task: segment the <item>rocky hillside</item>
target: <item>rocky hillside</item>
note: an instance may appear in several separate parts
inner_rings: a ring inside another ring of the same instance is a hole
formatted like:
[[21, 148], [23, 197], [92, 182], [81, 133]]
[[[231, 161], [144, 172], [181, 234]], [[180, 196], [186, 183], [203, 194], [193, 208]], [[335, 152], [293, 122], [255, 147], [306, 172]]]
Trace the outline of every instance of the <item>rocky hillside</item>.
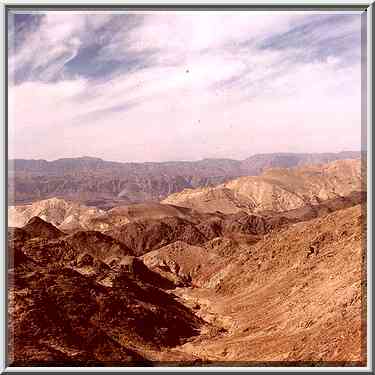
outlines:
[[9, 228], [9, 320], [11, 361], [13, 365], [116, 366], [132, 365], [145, 366], [161, 364], [194, 365], [236, 364], [253, 365], [272, 363], [276, 365], [334, 364], [360, 365], [366, 360], [362, 350], [364, 323], [362, 319], [364, 250], [366, 223], [364, 194], [356, 193], [344, 198], [340, 197], [311, 206], [274, 215], [261, 216], [245, 213], [198, 216], [194, 222], [175, 216], [146, 219], [142, 213], [141, 217], [104, 234], [96, 231], [62, 232], [40, 218], [32, 217], [23, 228]]
[[349, 159], [336, 161], [323, 165], [315, 165], [283, 169], [279, 168], [267, 170], [259, 176], [250, 176], [238, 178], [217, 186], [208, 188], [188, 189], [171, 195], [161, 202], [195, 209], [204, 212], [213, 212], [232, 213], [243, 211], [251, 213], [278, 212], [295, 209], [310, 204], [316, 204], [328, 199], [347, 195], [352, 192], [364, 190], [365, 172], [364, 167], [360, 160]]
[[326, 165], [268, 169], [259, 176], [240, 177], [210, 189], [189, 190], [170, 196], [182, 205], [152, 202], [124, 205], [105, 210], [58, 198], [53, 198], [10, 208], [8, 235], [8, 319], [10, 360], [13, 366], [86, 366], [225, 365], [324, 366], [333, 365], [357, 366], [365, 364], [366, 307], [366, 194], [360, 160], [337, 160]]
[[9, 226], [16, 227], [22, 227], [32, 216], [37, 216], [64, 231], [85, 230], [95, 230], [104, 231], [136, 221], [149, 220], [157, 220], [168, 217], [175, 217], [195, 223], [199, 223], [210, 217], [243, 211], [249, 213], [273, 213], [296, 209], [308, 205], [316, 205], [321, 202], [338, 197], [347, 196], [352, 192], [365, 190], [364, 181], [366, 172], [360, 160], [351, 159], [336, 161], [328, 164], [299, 167], [288, 169], [271, 169], [266, 171], [260, 176], [248, 176], [239, 178], [211, 188], [186, 189], [182, 191], [171, 195], [160, 203], [154, 202], [117, 206], [109, 210], [104, 210], [59, 198], [52, 198], [25, 205], [9, 206], [8, 217]]
[[128, 223], [145, 220], [157, 220], [170, 217], [178, 218], [196, 223], [211, 217], [212, 215], [198, 212], [194, 210], [187, 208], [153, 202], [129, 205], [116, 207], [106, 211], [74, 202], [58, 198], [52, 198], [44, 200], [38, 201], [28, 205], [9, 206], [8, 211], [8, 223], [9, 227], [23, 227], [32, 217], [38, 217], [45, 221], [50, 223], [57, 227], [62, 231], [71, 232], [79, 230], [97, 230], [101, 231], [110, 230]]
[[101, 245], [103, 251], [112, 245], [108, 238], [114, 238], [131, 250], [132, 254], [142, 255], [147, 252], [177, 241], [183, 241], [192, 245], [204, 242], [220, 236], [247, 238], [251, 243], [257, 236], [282, 227], [290, 223], [312, 219], [337, 210], [359, 204], [365, 199], [365, 194], [360, 192], [354, 192], [347, 196], [334, 198], [318, 204], [304, 206], [297, 209], [276, 213], [267, 213], [263, 215], [252, 214], [242, 210], [233, 214], [213, 213], [202, 213], [192, 209], [157, 203], [148, 203], [117, 207], [107, 211], [98, 210], [58, 199], [52, 199], [36, 202], [29, 206], [18, 206], [10, 208], [8, 218], [9, 226], [21, 230], [27, 234], [31, 227], [35, 235], [50, 238], [58, 238], [69, 233], [78, 247], [82, 239], [86, 243], [93, 243], [93, 247]]
[[[366, 322], [363, 318], [365, 304], [364, 261], [366, 254], [364, 247], [365, 216], [362, 206], [354, 206], [311, 221], [296, 224], [280, 232], [267, 235], [255, 245], [221, 260], [219, 256], [205, 257], [204, 265], [188, 263], [190, 270], [183, 261], [180, 267], [191, 274], [196, 288], [179, 288], [176, 293], [198, 312], [199, 316], [214, 323], [221, 328], [221, 333], [214, 335], [209, 331], [179, 348], [208, 360], [230, 363], [253, 365], [271, 362], [276, 365], [360, 365], [365, 363], [364, 338], [366, 334]], [[168, 256], [169, 261], [175, 260], [178, 269], [179, 256], [176, 252]], [[155, 263], [150, 259], [146, 259], [151, 266]]]
[[88, 224], [92, 218], [100, 216], [105, 212], [93, 207], [89, 207], [73, 202], [69, 202], [65, 200], [56, 198], [52, 198], [50, 199], [38, 201], [32, 204], [26, 205], [10, 206], [8, 209], [8, 225], [11, 227], [23, 227], [29, 220], [29, 219], [36, 216], [64, 230], [64, 229], [87, 228]]
[[258, 175], [268, 168], [286, 168], [308, 164], [324, 163], [347, 158], [360, 158], [361, 154], [357, 152], [340, 152], [342, 153], [304, 154], [280, 153], [255, 155], [241, 161], [226, 159], [207, 159], [191, 162], [137, 163], [125, 163], [111, 162], [96, 158], [85, 157], [79, 158], [61, 159], [49, 162], [45, 160], [26, 160], [20, 159], [10, 160], [8, 164], [9, 176], [9, 204], [12, 205], [32, 202], [53, 197], [57, 197], [103, 208], [108, 208], [120, 205], [148, 201], [157, 201], [169, 195], [187, 188], [193, 188], [216, 185], [240, 176]]
[[[187, 308], [161, 289], [163, 280], [144, 266], [142, 262], [131, 256], [125, 246], [99, 233], [76, 234], [72, 237], [48, 238], [39, 236], [41, 227], [49, 228], [51, 224], [39, 221], [32, 221], [27, 224], [28, 236], [23, 236], [24, 229], [19, 229], [9, 237], [9, 246], [13, 251], [13, 260], [9, 273], [9, 321], [10, 339], [9, 346], [11, 364], [17, 366], [32, 365], [113, 366], [133, 364], [148, 366], [155, 353], [162, 351], [168, 353], [169, 349], [184, 342], [188, 338], [196, 335], [203, 321]], [[169, 358], [179, 357], [172, 353]], [[195, 356], [184, 356], [192, 360]]]

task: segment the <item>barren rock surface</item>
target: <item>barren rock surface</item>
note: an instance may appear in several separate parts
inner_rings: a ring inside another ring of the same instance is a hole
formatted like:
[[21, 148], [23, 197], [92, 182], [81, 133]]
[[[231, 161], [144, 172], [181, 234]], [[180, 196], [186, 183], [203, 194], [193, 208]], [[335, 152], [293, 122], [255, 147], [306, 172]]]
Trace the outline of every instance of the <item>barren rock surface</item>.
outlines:
[[268, 236], [239, 257], [235, 257], [230, 261], [222, 262], [221, 269], [211, 273], [209, 268], [203, 268], [200, 278], [207, 283], [221, 272], [223, 276], [215, 291], [206, 288], [196, 289], [187, 288], [179, 289], [177, 293], [188, 303], [192, 301], [203, 310], [199, 315], [221, 323], [224, 333], [213, 338], [203, 335], [184, 345], [180, 349], [212, 361], [242, 361], [247, 362], [280, 361], [324, 362], [363, 361], [363, 343], [366, 324], [363, 317], [363, 286], [362, 279], [364, 250], [363, 245], [363, 232], [364, 218], [361, 206], [356, 206], [307, 223], [299, 223], [273, 236]]
[[242, 210], [248, 212], [260, 212], [267, 211], [280, 212], [295, 209], [310, 204], [316, 204], [325, 200], [347, 195], [355, 191], [360, 191], [364, 188], [362, 182], [365, 174], [361, 160], [338, 160], [324, 165], [299, 167], [288, 169], [269, 169], [259, 176], [241, 177], [218, 186], [196, 189], [188, 189], [171, 195], [162, 201], [162, 203], [171, 204], [192, 208], [204, 212], [213, 212], [234, 213]]
[[[267, 189], [258, 197], [264, 204], [255, 204], [253, 210], [239, 209], [227, 212], [200, 212], [197, 207], [193, 209], [152, 202], [118, 207], [104, 211], [57, 199], [36, 202], [31, 206], [11, 209], [25, 216], [16, 216], [19, 227], [8, 228], [8, 308], [9, 348], [12, 365], [73, 366], [143, 366], [172, 365], [187, 366], [233, 365], [318, 366], [337, 365], [356, 366], [365, 364], [366, 324], [365, 314], [366, 298], [366, 194], [358, 179], [358, 164], [354, 161], [338, 161], [322, 167], [306, 167], [289, 170], [270, 170], [258, 178], [289, 192], [293, 184], [295, 195], [303, 195], [304, 205], [284, 211], [282, 207], [295, 207], [295, 202], [284, 195], [285, 201], [275, 194], [270, 197]], [[256, 177], [247, 177], [228, 183], [232, 192], [245, 191], [258, 192], [259, 186], [252, 183]], [[79, 226], [65, 226], [66, 219], [74, 215]]]

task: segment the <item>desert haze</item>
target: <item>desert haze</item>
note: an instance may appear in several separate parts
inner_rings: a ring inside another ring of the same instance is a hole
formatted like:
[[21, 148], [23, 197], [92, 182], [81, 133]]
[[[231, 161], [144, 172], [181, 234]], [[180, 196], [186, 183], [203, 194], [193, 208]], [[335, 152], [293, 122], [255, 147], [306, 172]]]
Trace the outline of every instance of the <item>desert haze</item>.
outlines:
[[219, 184], [241, 176], [260, 175], [266, 168], [287, 168], [309, 164], [326, 163], [331, 161], [349, 158], [359, 159], [362, 153], [346, 151], [338, 153], [283, 153], [255, 154], [243, 160], [223, 159], [206, 159], [198, 161], [149, 163], [129, 163], [111, 162], [96, 158], [88, 157], [59, 159], [54, 161], [17, 159], [8, 161], [9, 181], [8, 195], [10, 204], [21, 204], [52, 197], [75, 199], [86, 204], [104, 208], [109, 208], [120, 204], [135, 203], [153, 200], [157, 201], [186, 188], [194, 188]]
[[[277, 163], [286, 163], [286, 158], [268, 157], [255, 167], [256, 176], [244, 176], [232, 179], [225, 175], [219, 176], [226, 182], [182, 190], [156, 200], [102, 208], [84, 205], [75, 194], [74, 200], [55, 197], [9, 207], [9, 307], [10, 351], [14, 365], [148, 366], [159, 365], [306, 365], [364, 365], [366, 358], [363, 350], [365, 334], [363, 280], [366, 192], [364, 181], [366, 170], [362, 159], [342, 159], [338, 153], [326, 164], [307, 164], [295, 155], [292, 159], [293, 168], [281, 168]], [[105, 161], [85, 158], [60, 162], [15, 161], [19, 173], [22, 165], [34, 165], [24, 182], [22, 192], [34, 192], [32, 176], [43, 172], [46, 180], [54, 181], [61, 173], [58, 169], [69, 163], [69, 174], [81, 170], [103, 179], [109, 179]], [[218, 168], [229, 161], [203, 161], [205, 176], [217, 176]], [[168, 179], [177, 179], [173, 172], [186, 173], [184, 182], [190, 178], [189, 169], [171, 169]], [[158, 185], [154, 185], [153, 197], [160, 193]], [[168, 168], [153, 163], [151, 168]], [[133, 170], [142, 169], [144, 165], [135, 165]]]

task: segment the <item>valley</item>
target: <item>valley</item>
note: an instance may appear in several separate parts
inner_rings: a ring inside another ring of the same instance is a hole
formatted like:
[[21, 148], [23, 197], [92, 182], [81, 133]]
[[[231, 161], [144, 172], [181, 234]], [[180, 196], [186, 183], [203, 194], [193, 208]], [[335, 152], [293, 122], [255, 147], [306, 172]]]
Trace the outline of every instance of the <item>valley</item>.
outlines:
[[121, 205], [106, 209], [88, 206], [83, 202], [55, 197], [8, 207], [9, 299], [9, 344], [12, 365], [73, 366], [211, 366], [215, 365], [232, 366], [361, 366], [365, 363], [366, 313], [366, 203], [365, 170], [359, 159], [346, 159], [319, 164], [267, 169], [259, 175], [236, 178], [209, 188], [200, 187], [171, 194], [163, 200]]

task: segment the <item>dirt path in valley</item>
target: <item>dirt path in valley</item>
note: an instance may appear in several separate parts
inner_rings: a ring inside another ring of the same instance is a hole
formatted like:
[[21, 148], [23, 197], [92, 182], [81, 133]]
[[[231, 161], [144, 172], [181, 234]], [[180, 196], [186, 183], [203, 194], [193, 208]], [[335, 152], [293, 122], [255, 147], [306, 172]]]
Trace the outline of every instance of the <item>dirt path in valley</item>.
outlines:
[[173, 349], [173, 350], [191, 355], [199, 358], [203, 361], [223, 361], [225, 358], [225, 348], [215, 355], [207, 351], [205, 347], [208, 342], [212, 343], [213, 341], [220, 340], [232, 335], [235, 331], [237, 326], [236, 321], [230, 316], [226, 315], [222, 315], [215, 309], [215, 305], [210, 297], [210, 290], [185, 288], [176, 288], [172, 293], [177, 297], [179, 302], [191, 309], [205, 322], [201, 327], [199, 335], [191, 338], [188, 342]]

